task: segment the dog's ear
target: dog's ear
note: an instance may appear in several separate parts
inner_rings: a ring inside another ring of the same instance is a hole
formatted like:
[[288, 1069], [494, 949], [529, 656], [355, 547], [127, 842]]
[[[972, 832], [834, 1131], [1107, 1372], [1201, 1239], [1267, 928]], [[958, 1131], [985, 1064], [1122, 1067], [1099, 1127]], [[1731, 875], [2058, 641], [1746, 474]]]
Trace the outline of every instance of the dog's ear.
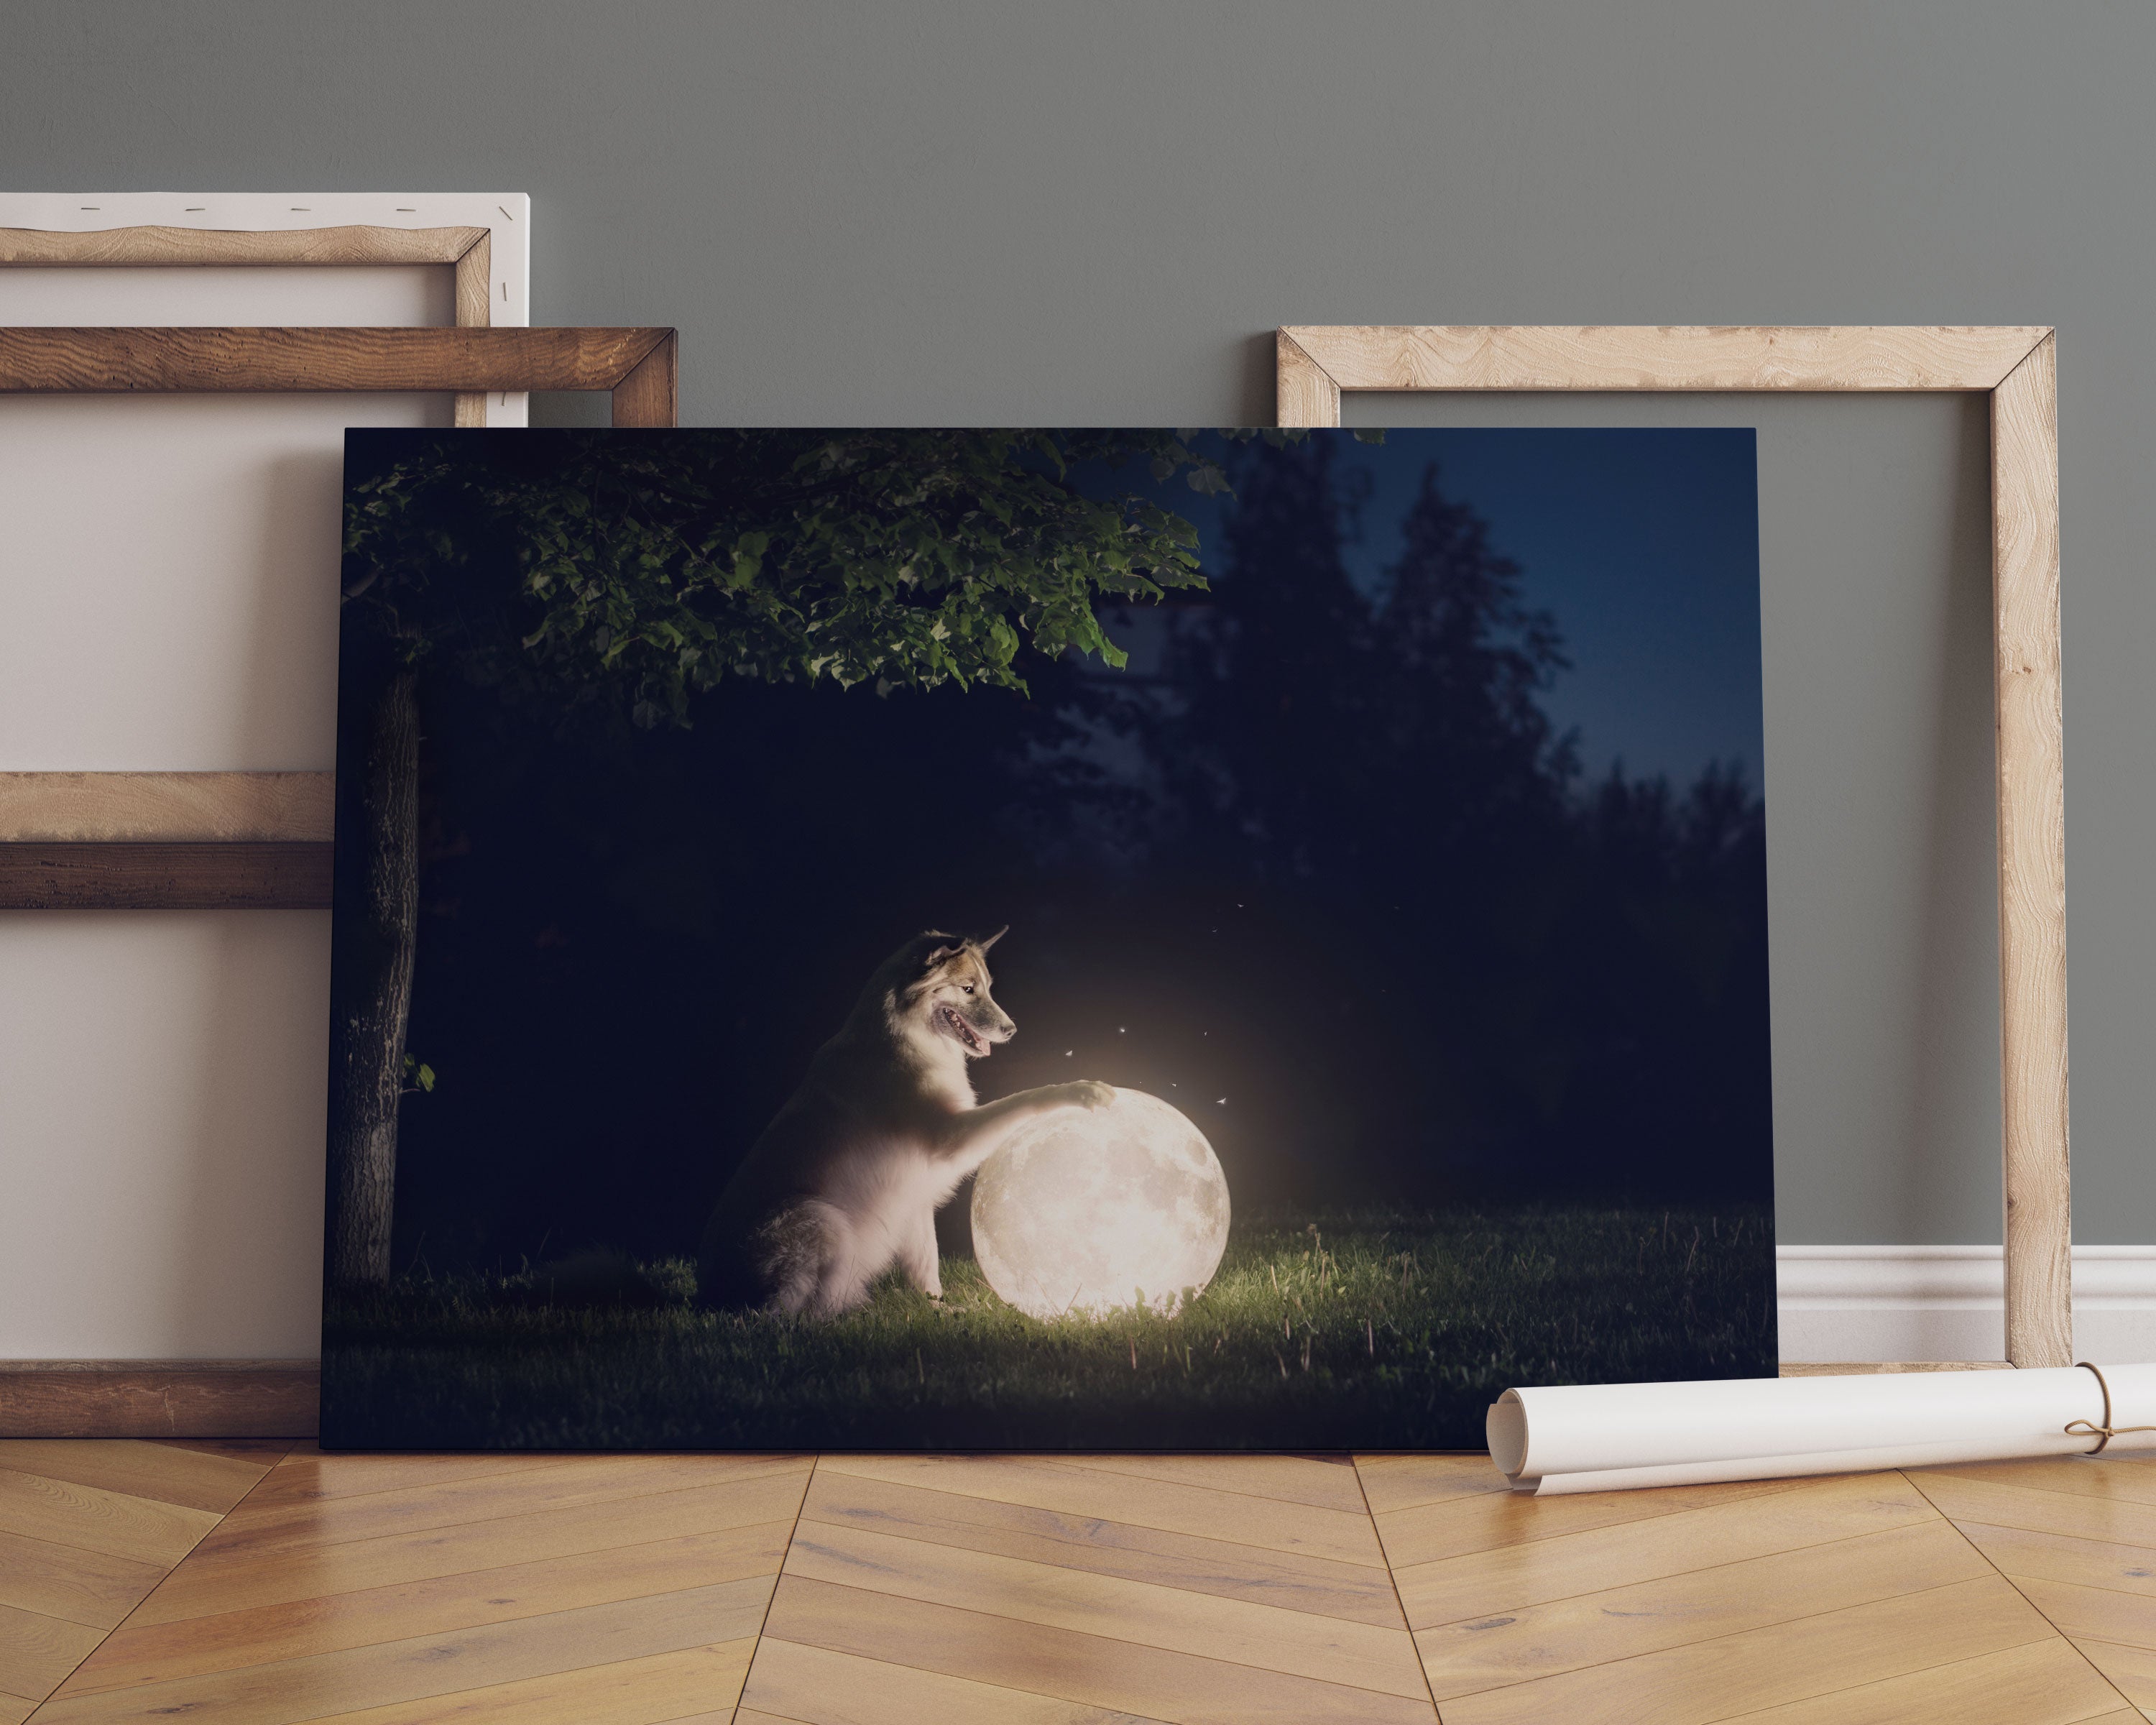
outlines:
[[977, 943], [979, 951], [984, 953], [1008, 932], [1009, 925], [1006, 924], [991, 935]]
[[963, 942], [955, 937], [930, 930], [922, 938], [933, 939], [937, 943], [927, 952], [921, 961], [921, 968], [924, 973], [932, 971], [963, 950]]

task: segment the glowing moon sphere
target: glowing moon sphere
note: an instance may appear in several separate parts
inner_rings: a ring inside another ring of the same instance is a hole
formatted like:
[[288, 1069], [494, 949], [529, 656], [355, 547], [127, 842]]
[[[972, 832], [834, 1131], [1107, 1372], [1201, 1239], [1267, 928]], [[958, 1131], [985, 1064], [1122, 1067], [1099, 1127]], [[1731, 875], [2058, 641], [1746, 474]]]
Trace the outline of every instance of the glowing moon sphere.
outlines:
[[1101, 1313], [1142, 1302], [1165, 1316], [1209, 1282], [1225, 1250], [1230, 1199], [1220, 1165], [1206, 1139], [1186, 1117], [1168, 1103], [1144, 1092], [1120, 1089], [1107, 1108], [1056, 1111], [1024, 1126], [981, 1168], [970, 1210], [977, 1260], [991, 1286], [1008, 1303], [1036, 1317]]

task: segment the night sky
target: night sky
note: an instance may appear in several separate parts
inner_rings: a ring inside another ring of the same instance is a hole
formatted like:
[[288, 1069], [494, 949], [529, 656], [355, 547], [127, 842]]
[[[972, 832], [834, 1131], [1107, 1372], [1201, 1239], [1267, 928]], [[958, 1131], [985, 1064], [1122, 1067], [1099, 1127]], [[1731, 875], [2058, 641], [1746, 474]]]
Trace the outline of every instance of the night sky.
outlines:
[[[1755, 433], [1750, 429], [1391, 429], [1379, 445], [1340, 437], [1337, 459], [1342, 471], [1367, 473], [1372, 488], [1345, 557], [1358, 582], [1375, 588], [1400, 552], [1400, 524], [1426, 464], [1435, 462], [1445, 492], [1468, 502], [1489, 523], [1493, 547], [1522, 566], [1523, 595], [1556, 616], [1571, 665], [1543, 700], [1557, 730], [1577, 730], [1583, 767], [1594, 778], [1620, 761], [1628, 774], [1688, 783], [1711, 762], [1740, 762], [1755, 791], [1763, 783]], [[1207, 568], [1218, 567], [1224, 500], [1194, 493], [1178, 480], [1152, 493], [1199, 529]], [[1197, 447], [1214, 451], [1221, 440], [1208, 434]]]

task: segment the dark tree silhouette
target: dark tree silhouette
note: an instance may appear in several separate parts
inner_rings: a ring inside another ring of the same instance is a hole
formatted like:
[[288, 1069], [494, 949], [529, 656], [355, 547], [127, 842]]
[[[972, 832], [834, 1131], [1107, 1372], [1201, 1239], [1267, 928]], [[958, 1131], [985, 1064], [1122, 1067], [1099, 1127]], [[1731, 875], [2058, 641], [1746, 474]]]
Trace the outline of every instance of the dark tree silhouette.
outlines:
[[557, 723], [584, 713], [645, 728], [689, 722], [690, 703], [731, 680], [926, 688], [983, 684], [1021, 690], [1020, 649], [1123, 660], [1094, 614], [1102, 598], [1158, 599], [1167, 588], [1202, 586], [1189, 524], [1137, 495], [1091, 495], [1070, 482], [1072, 465], [1146, 459], [1158, 480], [1183, 474], [1200, 491], [1222, 485], [1216, 466], [1168, 432], [737, 430], [697, 433], [356, 435], [347, 484], [340, 711], [341, 758], [365, 765], [340, 779], [337, 940], [333, 958], [327, 1265], [332, 1282], [377, 1285], [388, 1279], [399, 1113], [417, 937], [420, 675], [447, 672]]

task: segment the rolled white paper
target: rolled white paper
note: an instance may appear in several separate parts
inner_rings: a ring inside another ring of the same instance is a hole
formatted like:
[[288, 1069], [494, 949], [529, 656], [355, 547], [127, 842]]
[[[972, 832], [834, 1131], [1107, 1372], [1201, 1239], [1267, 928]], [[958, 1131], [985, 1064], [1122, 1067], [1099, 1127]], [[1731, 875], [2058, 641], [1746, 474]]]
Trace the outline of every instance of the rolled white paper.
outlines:
[[2075, 1422], [2115, 1430], [2103, 1453], [2156, 1450], [2156, 1431], [2118, 1432], [2118, 1427], [2156, 1426], [2156, 1365], [2129, 1365], [2067, 1368], [1844, 1375], [1507, 1389], [1489, 1411], [1486, 1430], [1492, 1459], [1517, 1491], [1536, 1496], [2091, 1453], [2101, 1440], [2092, 1430], [2065, 1429]]

